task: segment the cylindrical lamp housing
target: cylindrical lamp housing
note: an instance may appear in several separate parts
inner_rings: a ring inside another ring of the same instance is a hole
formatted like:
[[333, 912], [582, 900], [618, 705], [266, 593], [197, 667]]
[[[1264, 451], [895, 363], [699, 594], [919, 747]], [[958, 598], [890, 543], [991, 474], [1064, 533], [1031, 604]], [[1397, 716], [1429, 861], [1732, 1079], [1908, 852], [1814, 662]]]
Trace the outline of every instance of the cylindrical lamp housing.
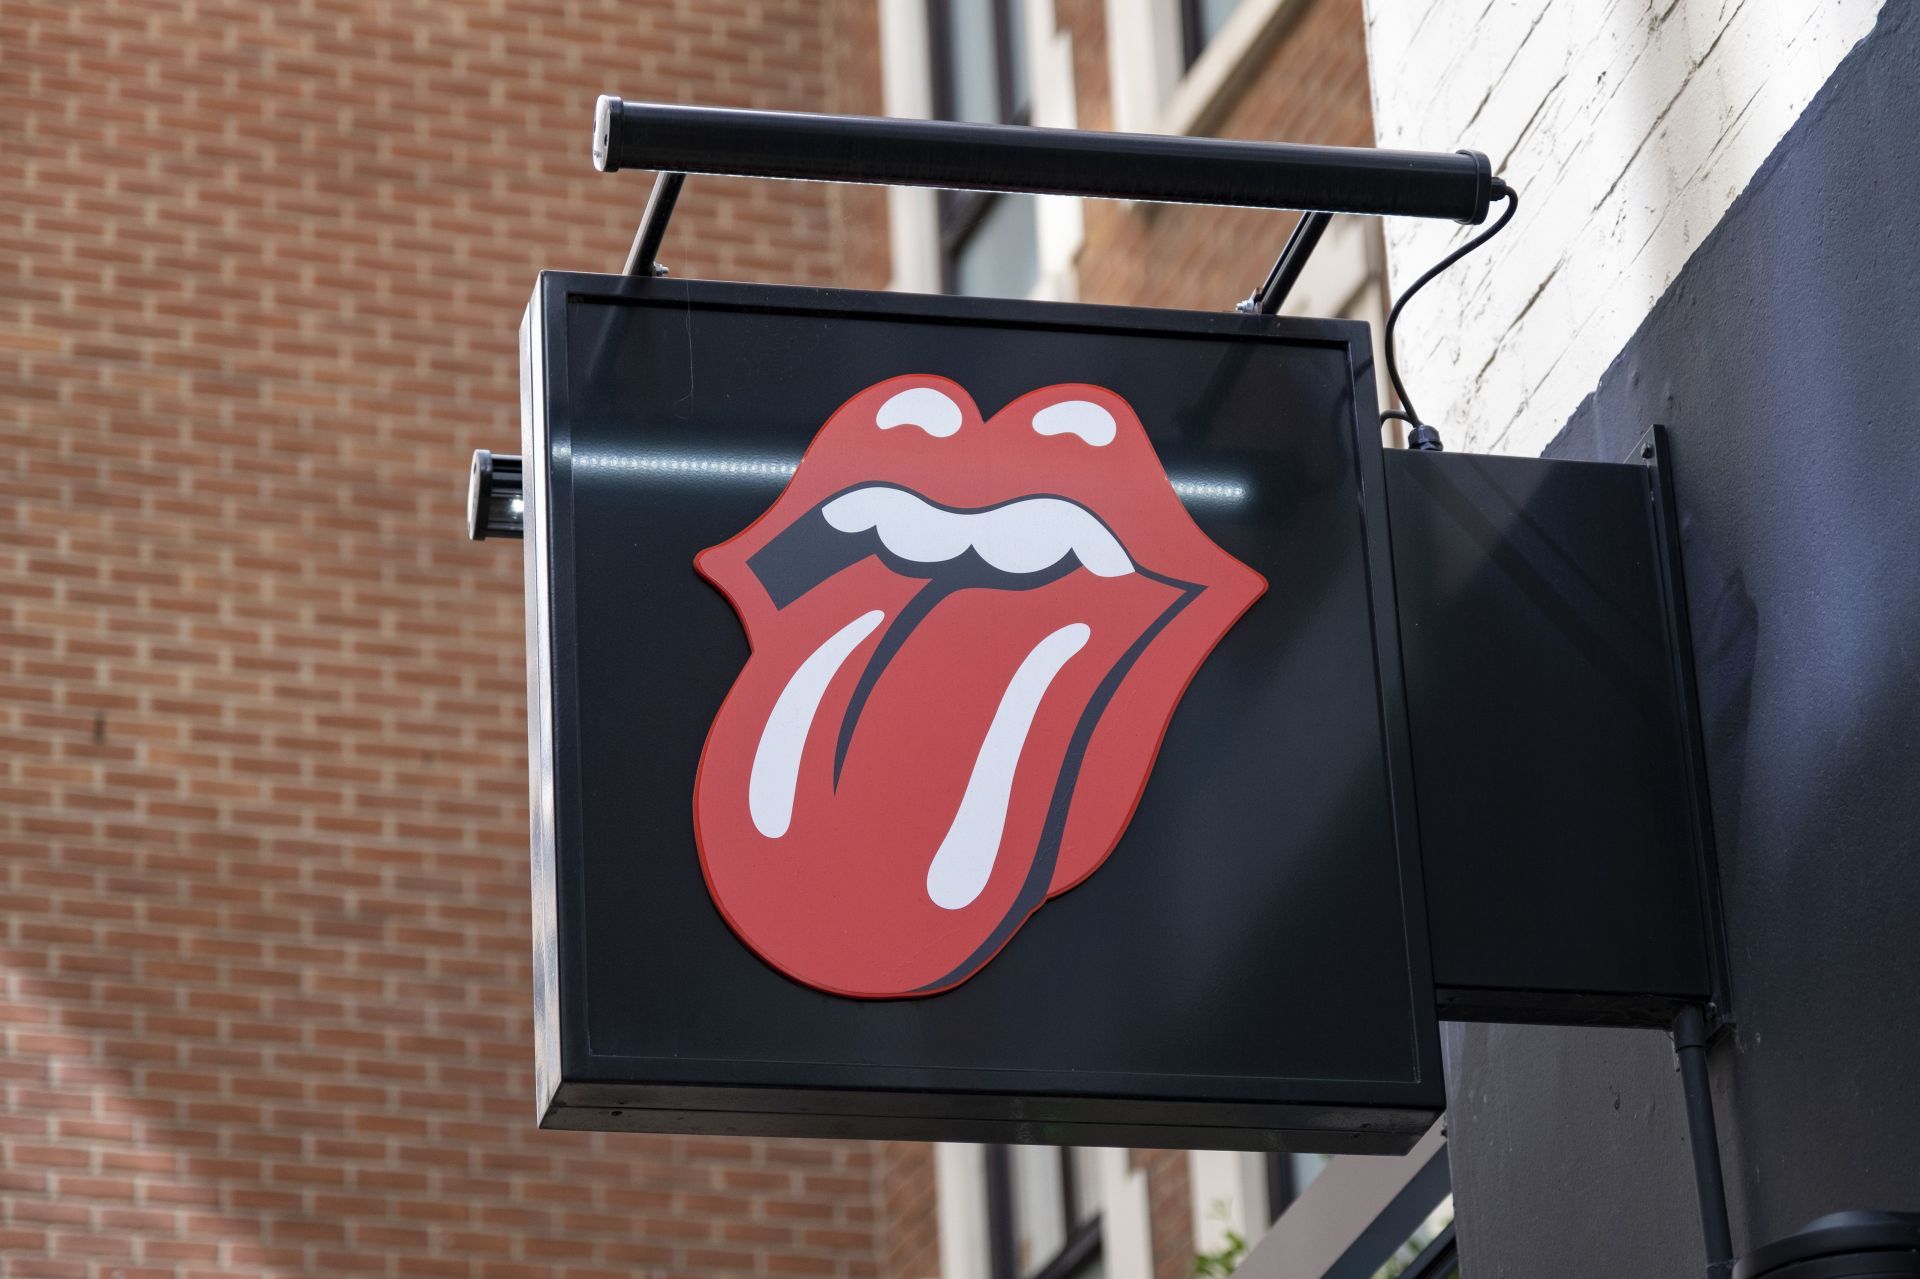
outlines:
[[929, 187], [1450, 219], [1465, 223], [1482, 222], [1497, 186], [1486, 156], [1473, 152], [1434, 153], [890, 118], [840, 116], [636, 103], [602, 95], [596, 106], [593, 149], [595, 167], [607, 172], [630, 168], [722, 175]]

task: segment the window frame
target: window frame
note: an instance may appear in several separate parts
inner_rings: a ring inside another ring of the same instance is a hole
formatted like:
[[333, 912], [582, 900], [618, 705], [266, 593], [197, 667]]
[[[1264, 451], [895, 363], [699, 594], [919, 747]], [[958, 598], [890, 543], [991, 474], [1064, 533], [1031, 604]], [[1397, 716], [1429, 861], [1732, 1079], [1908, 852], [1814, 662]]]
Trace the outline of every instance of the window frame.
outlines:
[[1209, 131], [1242, 97], [1254, 59], [1275, 39], [1286, 39], [1285, 27], [1304, 10], [1309, 0], [1239, 0], [1210, 40], [1201, 38], [1203, 7], [1197, 0], [1105, 0], [1109, 34], [1108, 55], [1115, 128], [1123, 132], [1200, 135]]
[[[1017, 84], [1012, 24], [1022, 16], [1015, 11], [1018, 0], [926, 0], [928, 51], [932, 85], [932, 113], [936, 119], [958, 119], [954, 48], [951, 36], [954, 4], [984, 4], [990, 6], [994, 31], [993, 55], [996, 87], [996, 107], [1001, 123], [1023, 125], [1030, 123], [1032, 111], [1030, 87]], [[958, 260], [967, 243], [1005, 193], [941, 189], [936, 194], [941, 289], [945, 292], [954, 292]]]
[[1048, 1148], [1059, 1163], [1062, 1219], [1066, 1226], [1063, 1245], [1035, 1271], [1023, 1276], [1020, 1266], [1013, 1182], [1013, 1151], [1009, 1145], [995, 1144], [984, 1147], [984, 1161], [990, 1272], [992, 1279], [1070, 1279], [1103, 1252], [1103, 1213], [1094, 1213], [1084, 1221], [1078, 1221], [1079, 1194], [1072, 1148], [1063, 1147]]
[[1282, 1214], [1298, 1197], [1295, 1189], [1291, 1154], [1283, 1152], [1268, 1151], [1265, 1156], [1266, 1189], [1267, 1193], [1267, 1218], [1268, 1224], [1278, 1220]]
[[1182, 73], [1190, 71], [1201, 55], [1209, 41], [1204, 30], [1203, 0], [1178, 0], [1182, 53]]

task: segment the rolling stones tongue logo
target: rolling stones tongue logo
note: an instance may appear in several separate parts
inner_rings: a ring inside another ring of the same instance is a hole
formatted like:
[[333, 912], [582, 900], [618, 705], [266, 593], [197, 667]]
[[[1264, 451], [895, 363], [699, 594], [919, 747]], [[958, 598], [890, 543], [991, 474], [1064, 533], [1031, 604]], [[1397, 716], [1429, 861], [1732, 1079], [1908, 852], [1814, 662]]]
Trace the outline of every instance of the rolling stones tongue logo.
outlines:
[[697, 569], [727, 596], [744, 624], [753, 652], [711, 725], [696, 783], [693, 817], [711, 897], [739, 936], [766, 961], [801, 982], [842, 995], [877, 998], [930, 994], [958, 985], [982, 967], [1042, 903], [1087, 878], [1111, 852], [1132, 815], [1179, 697], [1212, 648], [1266, 587], [1265, 580], [1212, 543], [1186, 513], [1131, 408], [1114, 392], [1088, 385], [1057, 385], [1026, 394], [984, 422], [967, 391], [942, 377], [890, 378], [854, 396], [819, 431], [780, 498], [743, 533], [696, 556]]

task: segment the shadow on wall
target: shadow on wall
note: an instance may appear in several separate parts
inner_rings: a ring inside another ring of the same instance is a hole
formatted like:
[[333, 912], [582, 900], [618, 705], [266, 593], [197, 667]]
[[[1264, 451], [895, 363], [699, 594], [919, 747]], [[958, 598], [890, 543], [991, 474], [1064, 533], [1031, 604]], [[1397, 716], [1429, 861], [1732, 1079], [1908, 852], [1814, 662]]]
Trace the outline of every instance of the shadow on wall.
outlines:
[[[1911, 126], [1911, 87], [1920, 76], [1920, 26], [1902, 6], [1887, 5], [1874, 32], [1849, 55], [1654, 310], [1548, 453], [1563, 457], [1624, 458], [1651, 421], [1671, 426], [1739, 1027], [1714, 1060], [1737, 1244], [1749, 1250], [1831, 1210], [1920, 1204], [1919, 1116], [1910, 1086], [1920, 955], [1910, 940], [1920, 909], [1920, 554], [1920, 480], [1907, 438], [1920, 389], [1920, 225], [1910, 216], [1920, 137]], [[1686, 1158], [1683, 1143], [1636, 1154], [1666, 1167]], [[1600, 1159], [1590, 1171], [1596, 1185], [1628, 1170]], [[1555, 1068], [1578, 1079], [1583, 1064], [1563, 1049]], [[1671, 1090], [1670, 1078], [1640, 1078], [1634, 1089]]]

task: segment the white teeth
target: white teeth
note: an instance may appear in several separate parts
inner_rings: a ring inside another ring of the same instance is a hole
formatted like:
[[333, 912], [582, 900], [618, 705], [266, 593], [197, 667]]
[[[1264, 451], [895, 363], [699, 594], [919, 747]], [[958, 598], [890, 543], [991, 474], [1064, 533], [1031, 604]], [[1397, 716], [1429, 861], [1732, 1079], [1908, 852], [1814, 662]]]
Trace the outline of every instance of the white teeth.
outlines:
[[1112, 533], [1084, 508], [1057, 497], [1030, 497], [983, 511], [957, 512], [937, 508], [907, 490], [877, 485], [856, 489], [828, 502], [821, 510], [832, 527], [847, 534], [874, 529], [890, 553], [923, 564], [951, 560], [971, 548], [994, 569], [1022, 575], [1049, 568], [1071, 552], [1093, 575], [1116, 578], [1134, 571], [1130, 558]]

